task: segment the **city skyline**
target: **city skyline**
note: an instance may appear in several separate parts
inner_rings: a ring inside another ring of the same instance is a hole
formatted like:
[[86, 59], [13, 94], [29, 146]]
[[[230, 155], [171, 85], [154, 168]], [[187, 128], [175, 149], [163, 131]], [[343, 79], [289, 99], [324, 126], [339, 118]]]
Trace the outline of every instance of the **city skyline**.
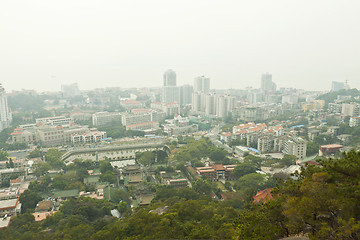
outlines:
[[228, 1], [224, 2], [212, 1], [171, 1], [155, 0], [150, 2], [144, 1], [111, 1], [106, 4], [96, 1], [64, 1], [57, 3], [41, 0], [31, 1], [4, 1], [0, 3], [0, 29], [2, 33], [0, 48], [0, 81], [8, 91], [24, 89], [35, 89], [41, 91], [57, 91], [62, 84], [78, 83], [80, 89], [86, 90], [105, 87], [158, 87], [162, 86], [163, 72], [167, 69], [174, 69], [177, 74], [177, 85], [192, 84], [195, 77], [205, 75], [211, 79], [213, 89], [242, 89], [248, 86], [259, 88], [261, 74], [268, 72], [273, 75], [273, 80], [279, 88], [296, 88], [308, 90], [330, 90], [333, 81], [342, 82], [348, 81], [351, 88], [360, 88], [360, 72], [357, 65], [360, 54], [359, 42], [360, 34], [356, 30], [360, 17], [355, 10], [360, 8], [360, 2], [353, 0], [347, 2], [311, 1], [291, 2], [283, 0], [269, 2], [262, 0], [248, 2]]

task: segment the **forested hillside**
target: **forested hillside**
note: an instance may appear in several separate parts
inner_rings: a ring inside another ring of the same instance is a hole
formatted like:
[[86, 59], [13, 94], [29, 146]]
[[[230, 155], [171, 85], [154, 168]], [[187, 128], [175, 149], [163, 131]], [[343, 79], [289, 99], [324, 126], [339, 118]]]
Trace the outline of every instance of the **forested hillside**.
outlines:
[[119, 204], [118, 208], [123, 214], [123, 219], [118, 219], [110, 216], [110, 210], [114, 208], [113, 204], [104, 200], [96, 200], [84, 197], [66, 202], [57, 213], [41, 222], [34, 222], [34, 217], [28, 213], [17, 216], [13, 219], [9, 228], [0, 231], [0, 239], [277, 239], [284, 237], [304, 234], [313, 239], [360, 239], [360, 152], [351, 151], [339, 159], [330, 159], [320, 162], [320, 166], [309, 166], [300, 173], [294, 176], [296, 180], [287, 180], [279, 183], [272, 193], [274, 199], [264, 204], [254, 204], [244, 198], [244, 204], [240, 204], [236, 201], [226, 201], [214, 200], [210, 197], [196, 192], [192, 189], [176, 189], [162, 186], [157, 188], [157, 196], [148, 207], [139, 207], [133, 212]]

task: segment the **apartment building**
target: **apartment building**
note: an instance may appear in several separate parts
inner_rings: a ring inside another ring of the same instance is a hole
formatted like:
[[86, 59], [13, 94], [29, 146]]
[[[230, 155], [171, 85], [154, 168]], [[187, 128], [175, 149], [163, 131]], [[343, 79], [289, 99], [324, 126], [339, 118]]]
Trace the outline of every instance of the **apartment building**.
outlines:
[[350, 127], [355, 127], [360, 126], [360, 117], [350, 117], [349, 124]]
[[92, 124], [95, 126], [103, 126], [113, 122], [121, 122], [122, 116], [123, 115], [119, 112], [97, 112], [92, 115]]
[[305, 140], [299, 137], [289, 137], [284, 143], [283, 153], [289, 155], [294, 155], [299, 159], [304, 159], [306, 156], [306, 150], [307, 144]]
[[343, 103], [342, 105], [342, 109], [341, 114], [344, 115], [354, 117], [356, 117], [360, 115], [360, 104], [356, 103]]

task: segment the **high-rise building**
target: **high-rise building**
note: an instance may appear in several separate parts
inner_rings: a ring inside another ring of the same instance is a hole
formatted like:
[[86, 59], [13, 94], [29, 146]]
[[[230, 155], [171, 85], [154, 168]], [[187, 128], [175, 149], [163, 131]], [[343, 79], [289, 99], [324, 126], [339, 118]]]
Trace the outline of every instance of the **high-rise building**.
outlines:
[[175, 102], [180, 104], [180, 88], [176, 86], [176, 74], [174, 70], [168, 69], [164, 74], [162, 94], [162, 103], [173, 103]]
[[217, 97], [215, 93], [207, 93], [205, 97], [205, 114], [208, 115], [215, 115], [216, 113], [216, 109]]
[[202, 92], [194, 92], [192, 96], [193, 96], [192, 103], [192, 111], [198, 113], [203, 113], [208, 116], [215, 116], [223, 118], [228, 117], [230, 112], [234, 109], [235, 103], [235, 98], [229, 95], [218, 95], [214, 93], [208, 93], [206, 94]]
[[165, 86], [163, 87], [162, 98], [162, 103], [175, 103], [175, 102], [180, 104], [180, 87], [174, 86]]
[[284, 143], [283, 153], [289, 155], [294, 155], [299, 159], [303, 159], [306, 157], [307, 145], [306, 141], [299, 137], [291, 137], [286, 141]]
[[216, 98], [216, 116], [223, 118], [225, 118], [229, 116], [229, 112], [230, 112], [233, 110], [235, 102], [235, 98], [229, 95], [221, 95]]
[[195, 78], [194, 83], [194, 91], [199, 92], [208, 93], [210, 90], [210, 78], [206, 78], [205, 76], [202, 76]]
[[266, 92], [271, 92], [276, 91], [276, 85], [272, 80], [272, 75], [268, 73], [266, 73], [262, 75], [261, 82], [261, 89], [263, 92], [268, 91]]
[[0, 85], [0, 131], [1, 131], [6, 128], [9, 127], [12, 121], [12, 115], [10, 110], [8, 106], [6, 93], [4, 88], [3, 88], [1, 84]]
[[192, 102], [192, 100], [193, 86], [189, 85], [182, 85], [184, 86], [180, 86], [180, 104], [182, 105], [191, 104]]
[[163, 84], [164, 88], [166, 86], [176, 86], [176, 72], [174, 70], [170, 69], [166, 71], [163, 76]]
[[201, 111], [202, 99], [202, 93], [198, 92], [193, 92], [192, 97], [192, 111], [196, 112], [200, 112]]
[[79, 96], [81, 93], [80, 91], [77, 83], [72, 83], [74, 84], [66, 85], [61, 85], [61, 90], [63, 94], [64, 97], [66, 98], [75, 96]]

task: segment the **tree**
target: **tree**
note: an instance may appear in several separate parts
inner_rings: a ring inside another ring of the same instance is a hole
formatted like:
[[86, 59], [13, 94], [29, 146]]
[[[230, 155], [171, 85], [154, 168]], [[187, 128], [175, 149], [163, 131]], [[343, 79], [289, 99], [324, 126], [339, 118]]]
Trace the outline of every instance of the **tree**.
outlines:
[[50, 166], [56, 169], [60, 169], [65, 167], [65, 165], [61, 159], [62, 153], [57, 149], [50, 149], [46, 152], [45, 156], [46, 162], [47, 162], [51, 165]]
[[130, 210], [130, 208], [127, 202], [123, 201], [120, 201], [118, 205], [117, 206], [117, 210], [122, 214], [123, 214], [128, 211]]
[[155, 156], [154, 152], [148, 151], [147, 151], [143, 153], [142, 154], [139, 159], [138, 161], [143, 165], [149, 166], [150, 165], [155, 162]]
[[115, 176], [114, 172], [109, 171], [105, 173], [102, 173], [100, 176], [100, 181], [103, 182], [115, 183]]
[[30, 158], [40, 158], [41, 157], [41, 153], [40, 149], [37, 149], [33, 150], [33, 151], [29, 153], [27, 157]]
[[43, 175], [48, 172], [51, 168], [49, 163], [45, 162], [41, 162], [34, 164], [32, 167], [32, 169], [36, 176], [39, 177]]
[[109, 161], [101, 161], [99, 162], [100, 166], [100, 171], [101, 173], [112, 172], [113, 170], [113, 168]]
[[79, 180], [81, 181], [85, 180], [83, 179], [89, 176], [88, 170], [87, 172], [87, 169], [84, 168], [80, 168], [76, 170], [78, 177], [79, 175]]
[[235, 168], [231, 173], [234, 177], [239, 178], [247, 174], [254, 173], [256, 172], [256, 168], [254, 164], [249, 162], [244, 162], [235, 167]]
[[287, 166], [294, 165], [297, 158], [296, 156], [292, 155], [286, 155], [280, 160], [280, 164], [285, 165], [283, 166]]
[[256, 167], [259, 168], [260, 168], [263, 161], [264, 160], [260, 157], [259, 157], [252, 155], [248, 155], [244, 158], [244, 162], [248, 162], [247, 161], [252, 163], [255, 164]]
[[14, 168], [14, 163], [12, 159], [10, 157], [9, 164], [9, 168]]
[[306, 154], [307, 156], [311, 156], [317, 154], [319, 151], [319, 144], [312, 141], [310, 141], [307, 143]]
[[227, 191], [232, 191], [232, 186], [230, 182], [228, 181], [226, 181], [224, 185], [225, 187], [225, 189], [229, 190]]
[[7, 151], [0, 151], [0, 161], [7, 161], [8, 160], [8, 156], [9, 156]]
[[212, 192], [212, 188], [211, 184], [207, 181], [202, 179], [197, 179], [192, 185], [194, 190], [199, 193], [208, 195]]
[[33, 209], [35, 208], [37, 203], [42, 199], [38, 194], [38, 193], [32, 190], [25, 190], [20, 196], [19, 200], [21, 203], [22, 204], [21, 209], [22, 213], [24, 213], [29, 209]]
[[250, 188], [248, 189], [258, 190], [265, 182], [265, 177], [263, 174], [257, 173], [250, 173], [239, 178], [235, 184], [234, 187], [238, 190], [244, 190]]
[[131, 203], [131, 201], [129, 197], [129, 194], [125, 191], [121, 189], [115, 189], [112, 193], [112, 198], [116, 204], [117, 203], [120, 202], [120, 201], [128, 203]]
[[224, 150], [219, 148], [215, 148], [217, 149], [212, 150], [209, 156], [209, 158], [213, 161], [217, 163], [221, 163], [224, 162], [227, 157], [225, 156], [227, 156], [227, 152]]

